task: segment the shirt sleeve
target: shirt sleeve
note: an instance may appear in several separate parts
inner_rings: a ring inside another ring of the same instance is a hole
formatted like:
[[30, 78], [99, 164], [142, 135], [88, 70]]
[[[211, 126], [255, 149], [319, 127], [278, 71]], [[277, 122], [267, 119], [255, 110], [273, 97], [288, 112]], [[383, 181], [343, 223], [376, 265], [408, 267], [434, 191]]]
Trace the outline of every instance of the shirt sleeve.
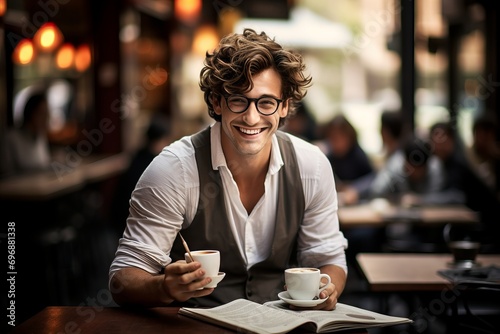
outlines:
[[168, 151], [164, 151], [152, 161], [139, 180], [131, 196], [129, 214], [125, 231], [120, 241], [113, 261], [110, 268], [110, 279], [117, 270], [127, 267], [135, 267], [140, 268], [150, 273], [158, 273], [165, 266], [171, 262], [169, 254], [177, 233], [181, 228], [185, 220], [187, 203], [189, 199], [188, 190], [186, 186], [186, 167], [178, 157]]
[[315, 161], [312, 174], [303, 176], [303, 184], [305, 199], [305, 209], [304, 220], [298, 238], [298, 257], [300, 266], [315, 267], [319, 267], [332, 264], [341, 267], [347, 274], [347, 267], [345, 253], [347, 246], [347, 241], [340, 229], [337, 213], [338, 206], [338, 202], [332, 168], [326, 157], [318, 151], [317, 153], [311, 152], [317, 157], [314, 159], [309, 159], [301, 153], [302, 157], [308, 159], [310, 167], [311, 161]]

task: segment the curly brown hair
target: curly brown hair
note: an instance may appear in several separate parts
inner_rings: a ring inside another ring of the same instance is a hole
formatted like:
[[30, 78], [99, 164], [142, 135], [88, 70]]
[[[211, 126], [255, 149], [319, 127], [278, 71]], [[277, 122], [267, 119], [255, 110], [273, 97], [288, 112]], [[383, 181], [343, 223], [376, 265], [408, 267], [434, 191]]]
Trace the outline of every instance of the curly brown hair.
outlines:
[[[224, 96], [250, 91], [253, 87], [252, 76], [270, 68], [274, 69], [279, 73], [282, 83], [282, 99], [288, 101], [289, 105], [288, 115], [295, 113], [296, 105], [306, 94], [312, 79], [304, 75], [305, 65], [301, 55], [291, 50], [286, 50], [263, 32], [257, 34], [254, 30], [246, 28], [242, 34], [230, 34], [220, 40], [219, 47], [212, 53], [207, 52], [203, 68], [200, 73], [200, 87], [204, 94], [204, 99], [208, 107], [209, 116], [217, 121], [221, 121], [221, 116], [216, 114], [213, 107], [213, 99], [219, 99]], [[280, 118], [280, 126], [284, 124], [285, 118]]]

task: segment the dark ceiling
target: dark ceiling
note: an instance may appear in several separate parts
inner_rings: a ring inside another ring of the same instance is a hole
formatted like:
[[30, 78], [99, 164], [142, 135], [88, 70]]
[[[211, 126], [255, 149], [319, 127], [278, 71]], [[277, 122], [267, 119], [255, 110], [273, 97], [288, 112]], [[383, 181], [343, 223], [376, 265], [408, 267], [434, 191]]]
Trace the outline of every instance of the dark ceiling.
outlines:
[[21, 0], [8, 1], [7, 10], [5, 20], [11, 31], [19, 33], [25, 38], [31, 38], [33, 34], [40, 26], [46, 22], [54, 22], [61, 30], [64, 36], [65, 40], [77, 44], [89, 38], [91, 31], [91, 5], [93, 1], [78, 0], [62, 1], [43, 1]]

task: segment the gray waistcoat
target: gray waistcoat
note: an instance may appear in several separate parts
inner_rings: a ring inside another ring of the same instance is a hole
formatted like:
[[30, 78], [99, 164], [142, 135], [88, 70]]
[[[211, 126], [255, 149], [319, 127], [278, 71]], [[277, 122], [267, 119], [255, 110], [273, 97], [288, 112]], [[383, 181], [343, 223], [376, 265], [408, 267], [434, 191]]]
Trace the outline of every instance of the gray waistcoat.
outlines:
[[[254, 265], [248, 271], [238, 248], [227, 218], [222, 181], [218, 171], [211, 168], [210, 127], [192, 136], [200, 182], [200, 196], [196, 214], [190, 226], [181, 232], [192, 250], [209, 249], [219, 249], [221, 256], [221, 271], [226, 273], [225, 277], [211, 295], [200, 298], [193, 298], [181, 305], [211, 307], [226, 303], [238, 298], [245, 298], [261, 303], [266, 301], [278, 299], [277, 294], [283, 290], [284, 282], [283, 270], [296, 264], [297, 235], [303, 218], [305, 202], [302, 185], [294, 149], [288, 137], [278, 130], [277, 137], [284, 165], [279, 172], [279, 186], [275, 229], [272, 241], [272, 249], [268, 258], [261, 262]], [[173, 261], [184, 259], [184, 250], [178, 236], [170, 253]]]

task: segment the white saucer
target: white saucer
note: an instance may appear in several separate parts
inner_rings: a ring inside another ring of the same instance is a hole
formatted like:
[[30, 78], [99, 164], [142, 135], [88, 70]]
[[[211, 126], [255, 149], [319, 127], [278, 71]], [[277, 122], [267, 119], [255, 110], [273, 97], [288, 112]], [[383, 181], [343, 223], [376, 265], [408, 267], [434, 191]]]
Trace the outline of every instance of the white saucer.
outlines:
[[481, 263], [470, 260], [463, 260], [465, 261], [451, 262], [447, 263], [448, 266], [454, 269], [474, 269], [480, 267], [481, 267]]
[[313, 307], [322, 303], [328, 299], [326, 298], [322, 299], [308, 300], [296, 300], [292, 299], [287, 291], [283, 291], [278, 294], [279, 298], [283, 301], [289, 304], [300, 307]]
[[203, 288], [213, 288], [217, 287], [217, 284], [225, 277], [225, 273], [223, 272], [219, 272], [217, 276], [211, 277], [210, 277], [212, 280], [212, 282], [204, 286]]

